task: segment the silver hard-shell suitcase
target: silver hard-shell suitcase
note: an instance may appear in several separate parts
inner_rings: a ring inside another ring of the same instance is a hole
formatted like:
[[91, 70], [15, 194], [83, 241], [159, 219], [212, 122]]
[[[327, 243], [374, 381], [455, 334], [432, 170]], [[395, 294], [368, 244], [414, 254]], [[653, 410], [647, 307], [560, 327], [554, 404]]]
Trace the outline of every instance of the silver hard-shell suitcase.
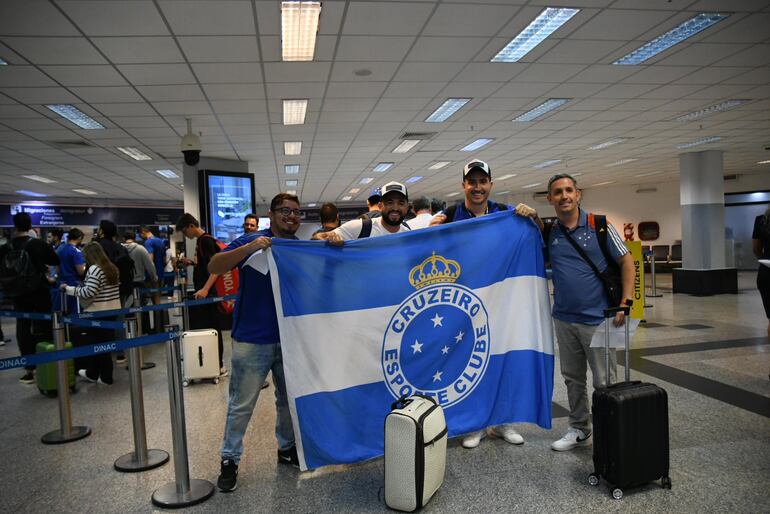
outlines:
[[389, 508], [410, 512], [422, 507], [428, 502], [443, 482], [445, 470], [447, 435], [447, 429], [443, 410], [432, 398], [415, 395], [409, 398], [403, 397], [393, 404], [385, 422], [384, 462], [385, 466], [385, 502]]
[[181, 340], [183, 367], [183, 385], [186, 386], [194, 380], [211, 379], [215, 384], [219, 382], [220, 371], [219, 364], [218, 335], [217, 331], [213, 329], [200, 329], [183, 332]]

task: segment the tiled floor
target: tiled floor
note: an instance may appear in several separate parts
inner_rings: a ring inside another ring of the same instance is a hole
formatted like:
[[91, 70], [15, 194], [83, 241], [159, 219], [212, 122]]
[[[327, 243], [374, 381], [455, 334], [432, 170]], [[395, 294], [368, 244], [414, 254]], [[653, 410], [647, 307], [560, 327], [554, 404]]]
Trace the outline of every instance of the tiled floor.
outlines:
[[[670, 294], [670, 275], [658, 274], [659, 298], [648, 299], [647, 322], [635, 335], [631, 357], [633, 378], [652, 381], [664, 387], [669, 395], [672, 491], [652, 485], [627, 493], [619, 503], [611, 499], [605, 486], [595, 489], [585, 481], [592, 468], [591, 447], [565, 453], [552, 452], [548, 445], [566, 429], [566, 391], [557, 370], [554, 390], [555, 415], [553, 431], [522, 424], [525, 445], [516, 448], [500, 440], [484, 440], [477, 450], [464, 450], [457, 439], [449, 442], [445, 483], [424, 512], [671, 512], [766, 512], [770, 501], [770, 347], [766, 335], [766, 321], [752, 273], [740, 273], [740, 294], [701, 298]], [[112, 470], [114, 459], [133, 449], [127, 375], [121, 368], [112, 387], [83, 383], [72, 399], [74, 423], [91, 425], [94, 434], [81, 441], [59, 446], [41, 445], [40, 436], [58, 425], [57, 402], [40, 396], [35, 387], [18, 384], [18, 370], [0, 372], [0, 504], [4, 512], [152, 512], [151, 492], [174, 478], [173, 463], [145, 473], [125, 474]], [[203, 512], [384, 512], [382, 459], [353, 466], [340, 466], [302, 473], [275, 463], [273, 387], [260, 398], [247, 436], [246, 451], [240, 469], [238, 490], [230, 494], [217, 493], [208, 501], [185, 511]], [[227, 380], [218, 385], [200, 384], [185, 389], [191, 477], [216, 481], [219, 465], [218, 455], [226, 406]], [[171, 451], [164, 348], [152, 347], [146, 357], [159, 365], [143, 373], [149, 446]], [[0, 348], [0, 358], [16, 354], [14, 343]], [[13, 322], [3, 319], [5, 334], [13, 335]], [[694, 324], [710, 327], [693, 330], [676, 326]]]

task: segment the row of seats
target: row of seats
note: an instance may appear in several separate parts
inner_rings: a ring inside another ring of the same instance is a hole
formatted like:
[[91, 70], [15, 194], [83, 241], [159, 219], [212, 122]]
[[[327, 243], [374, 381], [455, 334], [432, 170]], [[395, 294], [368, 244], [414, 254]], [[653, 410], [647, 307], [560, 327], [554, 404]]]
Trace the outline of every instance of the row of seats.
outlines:
[[681, 264], [682, 256], [681, 244], [675, 244], [671, 245], [654, 245], [645, 247], [644, 249], [647, 253], [651, 251], [656, 263], [662, 262], [676, 264]]

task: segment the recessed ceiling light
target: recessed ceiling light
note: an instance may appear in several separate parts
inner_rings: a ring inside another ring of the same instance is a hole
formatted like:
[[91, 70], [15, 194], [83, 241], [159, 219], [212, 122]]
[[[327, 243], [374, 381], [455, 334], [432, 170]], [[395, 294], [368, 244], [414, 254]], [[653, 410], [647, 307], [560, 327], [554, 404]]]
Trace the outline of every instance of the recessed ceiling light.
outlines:
[[363, 77], [368, 76], [370, 76], [373, 72], [369, 69], [358, 69], [354, 70], [354, 75]]
[[611, 163], [605, 165], [605, 167], [612, 167], [619, 166], [633, 162], [639, 160], [635, 158], [628, 158], [626, 159], [622, 159], [618, 161]]
[[4, 66], [9, 64], [1, 58], [0, 59], [0, 66]]
[[283, 100], [283, 125], [293, 125], [304, 124], [307, 110], [308, 100], [306, 99], [292, 99], [288, 100]]
[[586, 149], [590, 150], [600, 150], [626, 141], [630, 138], [619, 137], [621, 138], [614, 138], [610, 140], [591, 146]]
[[57, 181], [44, 177], [37, 175], [22, 175], [22, 177], [27, 179], [36, 181], [47, 184], [56, 183]]
[[728, 110], [744, 104], [750, 102], [750, 99], [731, 99], [715, 105], [710, 106], [700, 110], [691, 112], [676, 118], [676, 121], [685, 122], [692, 121], [714, 114]]
[[359, 193], [361, 189], [359, 188], [352, 188], [349, 192], [352, 194], [357, 194]]
[[441, 161], [435, 163], [428, 168], [431, 170], [437, 170], [445, 167], [451, 163], [450, 161]]
[[533, 184], [529, 184], [522, 186], [522, 189], [529, 189], [540, 186], [543, 183], [531, 183]]
[[494, 141], [494, 139], [490, 138], [481, 138], [477, 139], [464, 147], [459, 151], [468, 152], [474, 151]]
[[376, 172], [384, 172], [390, 169], [394, 164], [393, 162], [380, 162], [374, 167], [373, 171]]
[[286, 164], [288, 165], [284, 165], [284, 170], [286, 174], [298, 174], [299, 172], [300, 165], [296, 164]]
[[94, 191], [87, 189], [73, 189], [72, 191], [85, 195], [97, 195], [98, 193]]
[[639, 64], [683, 41], [713, 25], [727, 18], [729, 14], [711, 13], [701, 13], [687, 20], [669, 31], [640, 47], [616, 61], [612, 64], [619, 65], [634, 65]]
[[634, 175], [637, 177], [644, 177], [656, 175], [664, 173], [664, 171], [656, 171], [652, 172], [648, 172]]
[[709, 137], [706, 137], [692, 142], [680, 144], [675, 147], [678, 149], [686, 149], [694, 147], [712, 143], [721, 140], [722, 138], [718, 136], [713, 136]]
[[301, 154], [302, 142], [298, 141], [296, 142], [284, 142], [284, 154], [288, 156], [299, 155]]
[[532, 166], [533, 168], [538, 169], [546, 168], [559, 163], [563, 161], [560, 159], [553, 159], [551, 160], [547, 160]]
[[285, 1], [281, 3], [282, 33], [282, 61], [313, 61], [321, 7], [321, 3], [313, 1]]
[[497, 192], [494, 194], [498, 195], [509, 194], [510, 192], [510, 190], [506, 190], [504, 191]]
[[308, 207], [316, 207], [317, 205], [317, 203], [310, 203], [309, 202]]
[[606, 181], [594, 184], [593, 183], [593, 187], [608, 185], [613, 183], [616, 181]]
[[528, 122], [533, 121], [549, 112], [558, 108], [569, 102], [572, 99], [564, 98], [551, 98], [534, 108], [520, 115], [512, 120], [515, 122]]
[[413, 176], [405, 180], [406, 183], [415, 183], [420, 181], [424, 177], [420, 176]]
[[16, 190], [16, 193], [27, 196], [36, 197], [46, 197], [49, 195], [45, 194], [31, 191], [21, 189], [23, 190]]
[[495, 180], [500, 181], [515, 177], [518, 175], [516, 174], [507, 174], [496, 178]]
[[116, 147], [118, 150], [132, 158], [139, 161], [152, 160], [152, 158], [134, 147]]
[[453, 197], [456, 196], [460, 194], [459, 192], [452, 192], [454, 193], [450, 193], [445, 196], [449, 197]]
[[352, 199], [352, 196], [347, 195], [342, 197], [342, 201], [348, 201]]
[[758, 164], [770, 164], [770, 160], [763, 160], [765, 161], [760, 161], [756, 163]]
[[296, 197], [297, 191], [295, 190], [287, 190], [286, 193], [291, 195], [295, 195]]
[[104, 129], [105, 127], [101, 124], [78, 109], [72, 105], [66, 104], [50, 104], [45, 106], [50, 110], [56, 113], [80, 127], [84, 129]]
[[284, 184], [288, 187], [296, 187], [298, 184], [298, 180], [286, 180]]
[[364, 177], [366, 178], [362, 178], [359, 183], [362, 184], [368, 184], [372, 182], [374, 178], [370, 177]]
[[392, 153], [406, 153], [419, 144], [421, 140], [412, 140], [406, 139], [401, 142], [397, 147], [392, 150]]
[[558, 8], [547, 7], [523, 30], [517, 35], [496, 55], [491, 60], [491, 62], [516, 62], [529, 52], [580, 11], [580, 9]]
[[157, 171], [155, 172], [166, 178], [170, 179], [179, 178], [178, 174], [173, 171], [174, 170], [166, 169], [159, 169], [154, 171]]
[[430, 115], [425, 121], [426, 122], [435, 123], [444, 122], [472, 99], [468, 98], [449, 98]]

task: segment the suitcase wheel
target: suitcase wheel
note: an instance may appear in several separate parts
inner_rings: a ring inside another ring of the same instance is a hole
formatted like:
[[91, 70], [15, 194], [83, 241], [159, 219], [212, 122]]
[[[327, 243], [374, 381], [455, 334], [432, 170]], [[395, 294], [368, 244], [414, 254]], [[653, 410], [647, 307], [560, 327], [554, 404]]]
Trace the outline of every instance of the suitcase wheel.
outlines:
[[611, 494], [612, 498], [616, 500], [621, 500], [623, 497], [623, 491], [619, 488], [616, 488], [612, 489]]
[[187, 380], [183, 380], [183, 387], [188, 387], [190, 382]]
[[670, 489], [672, 488], [672, 483], [670, 477], [666, 477], [661, 478], [661, 484], [662, 488], [671, 490]]
[[591, 473], [588, 477], [588, 484], [595, 487], [599, 485], [600, 480], [598, 475], [594, 473]]

